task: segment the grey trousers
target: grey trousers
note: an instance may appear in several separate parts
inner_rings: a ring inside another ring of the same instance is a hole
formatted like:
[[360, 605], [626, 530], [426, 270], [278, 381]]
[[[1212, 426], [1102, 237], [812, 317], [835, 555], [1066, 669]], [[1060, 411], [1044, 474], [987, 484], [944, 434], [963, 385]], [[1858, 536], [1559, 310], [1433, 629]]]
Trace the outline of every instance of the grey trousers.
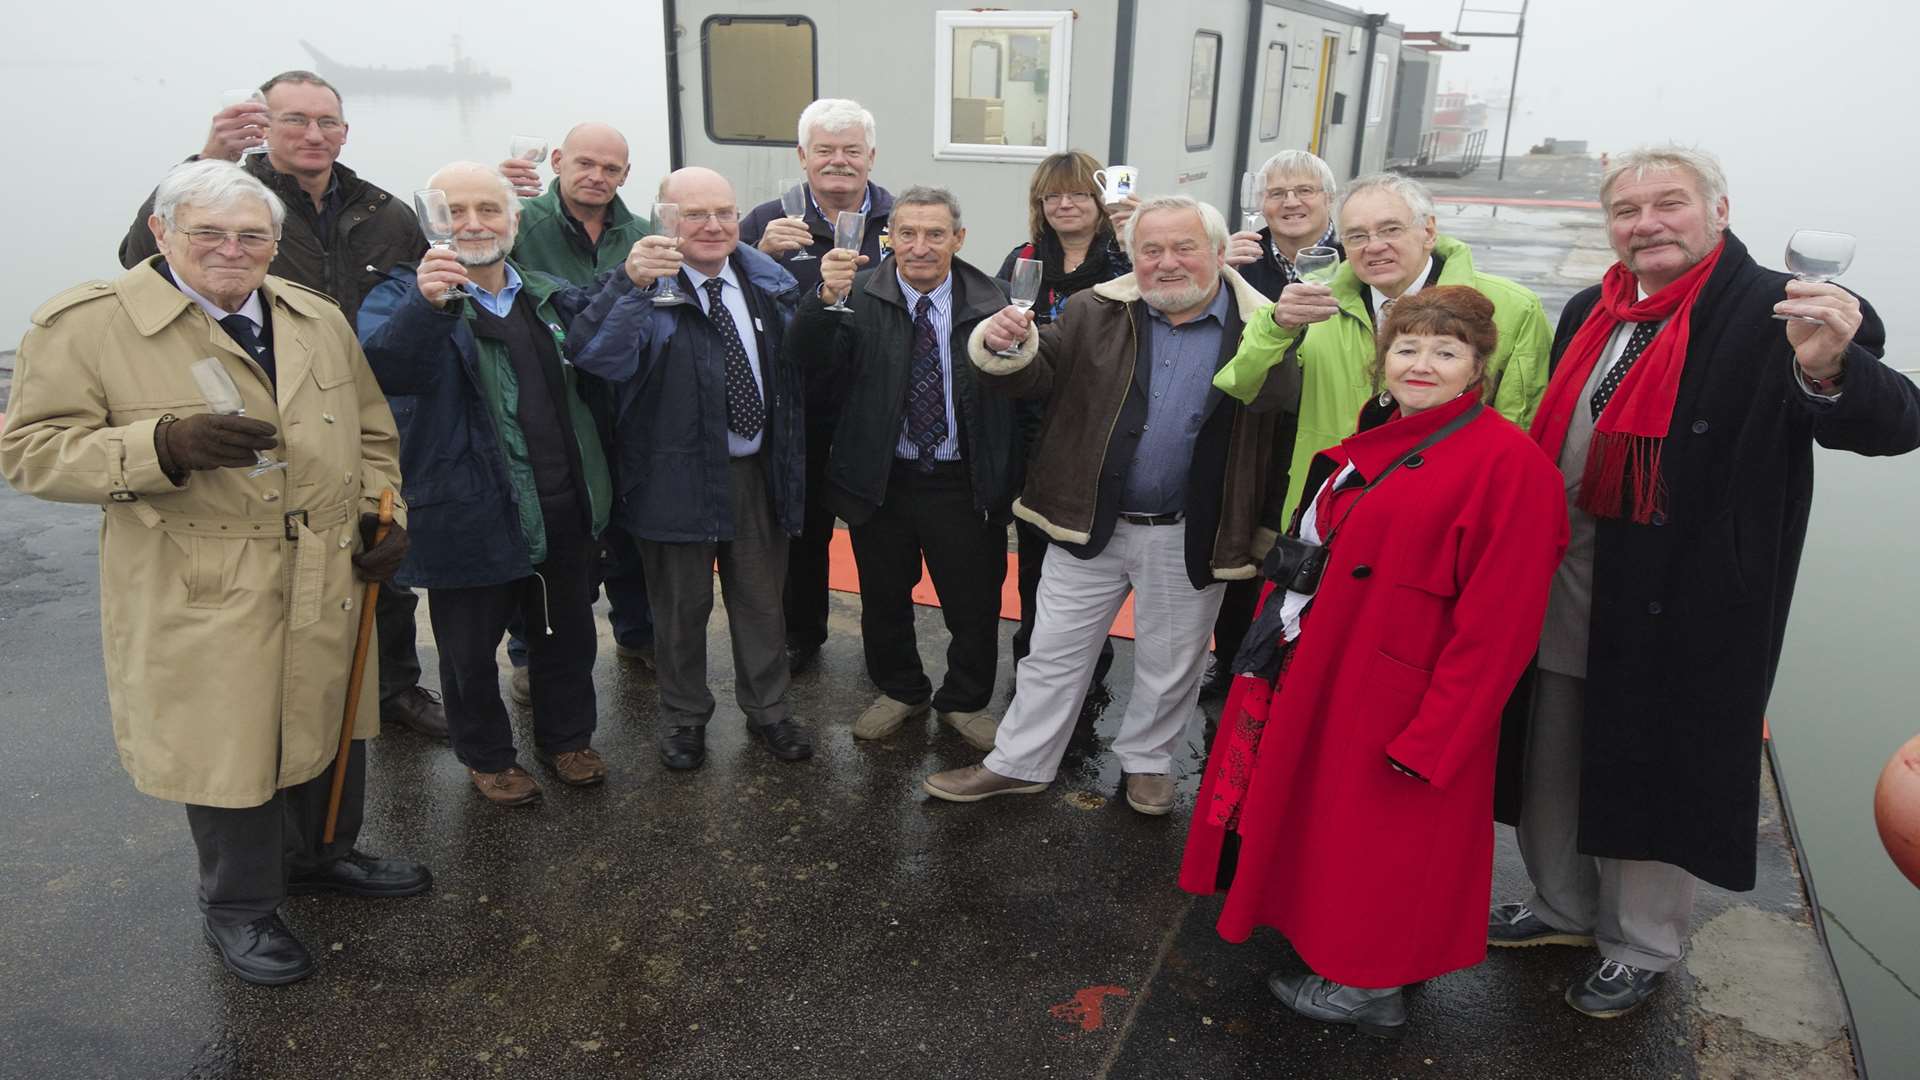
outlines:
[[209, 920], [222, 925], [241, 925], [274, 912], [287, 897], [287, 879], [348, 855], [361, 829], [364, 808], [366, 741], [358, 738], [351, 743], [334, 844], [321, 844], [333, 775], [331, 766], [309, 781], [277, 791], [273, 797], [259, 806], [238, 809], [186, 804], [186, 811], [199, 862], [198, 905]]
[[713, 608], [713, 576], [716, 563], [729, 625], [735, 672], [735, 700], [752, 725], [765, 725], [789, 718], [789, 669], [785, 650], [786, 624], [783, 605], [789, 538], [775, 520], [761, 456], [757, 455], [730, 461], [733, 541], [673, 543], [636, 539], [654, 616], [656, 677], [660, 697], [658, 727], [706, 726], [716, 707], [707, 679], [708, 624]]
[[1645, 970], [1665, 971], [1680, 961], [1695, 895], [1695, 879], [1684, 870], [1663, 862], [1598, 858], [1582, 854], [1577, 847], [1580, 806], [1581, 732], [1584, 716], [1584, 679], [1541, 670], [1538, 674], [1526, 761], [1518, 839], [1523, 859], [1536, 891], [1529, 905], [1541, 920], [1565, 932], [1592, 932], [1602, 957]]

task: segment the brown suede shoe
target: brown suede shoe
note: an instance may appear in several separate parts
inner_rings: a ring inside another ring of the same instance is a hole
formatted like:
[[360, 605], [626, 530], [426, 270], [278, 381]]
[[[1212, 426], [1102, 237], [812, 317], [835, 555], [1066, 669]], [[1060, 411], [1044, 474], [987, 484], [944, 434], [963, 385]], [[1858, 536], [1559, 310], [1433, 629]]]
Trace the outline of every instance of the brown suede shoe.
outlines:
[[932, 797], [950, 802], [973, 802], [999, 795], [1040, 793], [1049, 785], [998, 775], [981, 764], [942, 772], [927, 777], [923, 782], [923, 790]]
[[1126, 774], [1126, 798], [1130, 807], [1143, 814], [1154, 816], [1167, 815], [1173, 807], [1174, 786], [1170, 776], [1166, 774]]
[[589, 747], [574, 751], [562, 752], [554, 755], [538, 754], [538, 759], [566, 784], [577, 787], [597, 785], [605, 781], [608, 770], [603, 758], [598, 752]]
[[469, 775], [476, 789], [492, 803], [502, 806], [516, 806], [532, 802], [541, 796], [540, 785], [526, 772], [517, 766], [511, 766], [505, 770], [493, 773], [485, 773], [469, 768]]

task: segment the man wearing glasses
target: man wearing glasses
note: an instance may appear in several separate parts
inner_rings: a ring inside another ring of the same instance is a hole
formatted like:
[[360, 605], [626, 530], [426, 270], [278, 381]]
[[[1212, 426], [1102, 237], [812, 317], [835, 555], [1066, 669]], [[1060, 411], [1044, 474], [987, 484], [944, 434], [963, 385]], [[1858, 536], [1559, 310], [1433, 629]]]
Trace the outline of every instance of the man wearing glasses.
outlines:
[[1331, 168], [1320, 157], [1303, 150], [1285, 150], [1271, 156], [1261, 167], [1261, 211], [1267, 227], [1257, 232], [1242, 231], [1232, 235], [1226, 260], [1248, 284], [1272, 301], [1286, 285], [1298, 280], [1293, 261], [1302, 248], [1319, 246], [1332, 247], [1345, 256], [1332, 223], [1332, 208], [1336, 184]]
[[[380, 278], [373, 268], [415, 264], [426, 249], [411, 208], [337, 162], [348, 133], [340, 96], [330, 84], [313, 72], [294, 70], [275, 75], [261, 87], [266, 103], [232, 105], [215, 114], [205, 147], [190, 160], [234, 160], [277, 195], [286, 206], [283, 234], [269, 268], [272, 274], [322, 292], [337, 302], [350, 325], [354, 323], [362, 300]], [[434, 693], [419, 686], [420, 666], [415, 645], [417, 598], [411, 591], [384, 584], [377, 605], [381, 720], [441, 740], [448, 734], [443, 706]], [[151, 195], [139, 210], [118, 252], [122, 265], [131, 268], [159, 251], [147, 223], [154, 207]], [[404, 431], [414, 407], [405, 399], [391, 402], [397, 423]], [[264, 141], [265, 153], [244, 153]]]

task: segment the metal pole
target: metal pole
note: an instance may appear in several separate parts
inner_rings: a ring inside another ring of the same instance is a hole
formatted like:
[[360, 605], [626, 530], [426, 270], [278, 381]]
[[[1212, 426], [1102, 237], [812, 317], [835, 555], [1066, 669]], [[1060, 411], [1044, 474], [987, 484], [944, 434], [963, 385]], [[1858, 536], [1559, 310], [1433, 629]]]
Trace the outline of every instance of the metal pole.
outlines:
[[1496, 180], [1504, 180], [1504, 172], [1508, 154], [1508, 145], [1513, 117], [1517, 104], [1517, 82], [1524, 36], [1524, 27], [1527, 5], [1527, 0], [1523, 0], [1515, 33], [1515, 53], [1513, 73], [1511, 77], [1508, 95], [1509, 99], [1504, 127], [1500, 162], [1497, 173]]

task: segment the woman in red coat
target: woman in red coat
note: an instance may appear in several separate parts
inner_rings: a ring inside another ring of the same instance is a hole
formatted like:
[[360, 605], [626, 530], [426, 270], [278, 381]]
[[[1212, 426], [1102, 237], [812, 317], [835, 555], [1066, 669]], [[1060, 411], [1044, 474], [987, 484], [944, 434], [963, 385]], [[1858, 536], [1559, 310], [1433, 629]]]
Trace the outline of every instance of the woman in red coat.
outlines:
[[[1562, 477], [1524, 431], [1481, 404], [1485, 361], [1497, 342], [1492, 303], [1470, 287], [1436, 287], [1399, 300], [1385, 324], [1373, 372], [1382, 397], [1363, 412], [1358, 433], [1315, 459], [1293, 533], [1325, 548], [1326, 566], [1316, 588], [1268, 584], [1260, 614], [1235, 664], [1236, 676], [1208, 764], [1181, 871], [1180, 886], [1201, 895], [1228, 890], [1218, 931], [1240, 942], [1259, 924], [1281, 931], [1313, 971], [1270, 976], [1269, 987], [1294, 1012], [1389, 1037], [1405, 1030], [1404, 985], [1478, 963], [1484, 956], [1493, 838], [1492, 795], [1500, 712], [1538, 641], [1550, 580], [1569, 533]], [[1267, 563], [1275, 574], [1285, 541]]]

